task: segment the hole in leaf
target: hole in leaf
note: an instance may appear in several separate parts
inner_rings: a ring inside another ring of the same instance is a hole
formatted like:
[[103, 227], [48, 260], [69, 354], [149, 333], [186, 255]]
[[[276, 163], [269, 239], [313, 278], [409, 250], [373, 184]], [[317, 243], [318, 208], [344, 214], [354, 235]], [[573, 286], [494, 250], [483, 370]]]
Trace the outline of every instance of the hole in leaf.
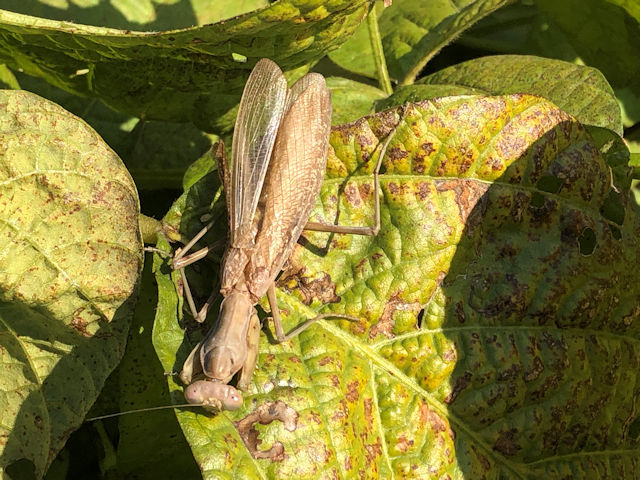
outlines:
[[587, 256], [592, 254], [595, 249], [596, 245], [596, 239], [595, 232], [591, 228], [587, 227], [583, 231], [578, 240], [581, 254]]
[[539, 190], [550, 193], [558, 193], [563, 183], [563, 181], [554, 176], [542, 176], [536, 184], [536, 188]]
[[619, 194], [612, 190], [604, 201], [600, 210], [600, 213], [607, 219], [614, 222], [619, 225], [622, 225], [624, 222], [625, 211], [623, 203]]
[[609, 227], [612, 235], [615, 240], [620, 240], [622, 236], [621, 233], [620, 229], [618, 227], [609, 224]]
[[[379, 169], [379, 175], [383, 175], [387, 173], [387, 168], [384, 162], [382, 162]], [[376, 160], [377, 162], [377, 159]]]
[[418, 314], [417, 319], [417, 326], [419, 329], [423, 328], [423, 319], [425, 314], [425, 310], [423, 307]]
[[538, 192], [534, 192], [532, 195], [531, 200], [531, 206], [535, 208], [541, 208], [544, 204], [544, 199], [543, 195]]
[[233, 61], [240, 63], [246, 63], [247, 59], [247, 57], [243, 55], [238, 53], [232, 52], [232, 57]]
[[635, 418], [629, 427], [629, 437], [634, 439], [638, 439], [639, 436], [640, 438], [640, 417]]
[[12, 480], [35, 480], [37, 477], [35, 473], [35, 466], [33, 462], [25, 458], [23, 458], [12, 463], [6, 467], [6, 472]]

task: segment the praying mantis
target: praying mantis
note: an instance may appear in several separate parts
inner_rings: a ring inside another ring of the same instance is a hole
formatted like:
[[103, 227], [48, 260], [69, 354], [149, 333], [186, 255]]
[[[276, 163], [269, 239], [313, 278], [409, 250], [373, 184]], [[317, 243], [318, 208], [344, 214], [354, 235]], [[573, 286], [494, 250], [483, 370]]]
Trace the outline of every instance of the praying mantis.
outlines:
[[[197, 344], [184, 363], [180, 377], [185, 386], [185, 398], [189, 403], [198, 404], [215, 411], [239, 409], [243, 401], [241, 391], [247, 388], [257, 364], [260, 324], [255, 306], [266, 293], [270, 308], [277, 341], [282, 342], [294, 337], [318, 319], [332, 317], [357, 320], [345, 315], [321, 314], [304, 322], [288, 334], [284, 333], [275, 293], [275, 280], [292, 251], [303, 229], [347, 234], [376, 235], [380, 228], [379, 170], [391, 133], [382, 146], [374, 172], [374, 225], [361, 227], [307, 222], [320, 190], [326, 167], [332, 111], [330, 93], [321, 74], [308, 73], [289, 89], [283, 73], [273, 61], [263, 58], [255, 66], [246, 84], [240, 104], [233, 137], [231, 163], [227, 163], [224, 147], [220, 142], [215, 149], [226, 197], [229, 223], [229, 243], [222, 262], [222, 276], [220, 292], [223, 297], [216, 326]], [[181, 269], [207, 255], [209, 246], [186, 256], [192, 246], [211, 227], [211, 223], [173, 257], [173, 269]], [[184, 293], [196, 320], [205, 321], [209, 300], [198, 313], [187, 287]], [[228, 383], [237, 375], [236, 388]]]

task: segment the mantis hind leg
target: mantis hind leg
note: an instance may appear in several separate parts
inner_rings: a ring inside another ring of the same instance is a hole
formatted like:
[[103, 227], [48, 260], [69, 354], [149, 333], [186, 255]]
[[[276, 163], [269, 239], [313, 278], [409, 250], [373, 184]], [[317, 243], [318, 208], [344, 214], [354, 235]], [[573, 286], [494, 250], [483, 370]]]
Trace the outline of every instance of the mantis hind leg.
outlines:
[[358, 318], [348, 315], [331, 313], [321, 314], [305, 321], [286, 334], [284, 332], [279, 309], [277, 303], [275, 288], [275, 284], [272, 283], [267, 292], [267, 296], [271, 310], [271, 314], [273, 321], [277, 341], [281, 343], [295, 337], [311, 325], [317, 321], [326, 318], [330, 318], [343, 319], [351, 321], [358, 321]]
[[184, 268], [180, 268], [180, 272], [183, 288], [184, 296], [187, 302], [192, 317], [199, 323], [203, 323], [207, 316], [209, 308], [217, 296], [218, 294], [218, 288], [214, 289], [202, 307], [198, 311], [193, 297]]
[[[374, 209], [374, 225], [370, 226], [347, 226], [321, 223], [317, 222], [308, 222], [305, 226], [305, 230], [371, 236], [377, 235], [381, 227], [380, 210], [380, 187], [379, 174], [384, 156], [386, 155], [387, 148], [397, 129], [397, 127], [404, 119], [406, 112], [403, 112], [398, 124], [387, 136], [380, 149], [376, 165], [373, 172], [374, 182], [374, 196], [375, 200]], [[282, 342], [291, 339], [303, 331], [316, 321], [325, 318], [338, 318], [353, 321], [359, 321], [356, 317], [346, 315], [330, 313], [317, 315], [317, 316], [307, 320], [285, 335], [275, 294], [275, 286], [273, 283], [267, 291], [267, 295], [271, 310], [277, 342]]]
[[[189, 265], [205, 257], [209, 252], [218, 247], [220, 243], [224, 243], [225, 239], [214, 243], [188, 255], [186, 255], [193, 247], [212, 227], [215, 223], [219, 221], [217, 218], [213, 218], [210, 222], [197, 233], [183, 248], [178, 250], [173, 258], [172, 265], [173, 269], [179, 269]], [[227, 205], [229, 205], [231, 200], [229, 197], [230, 193], [230, 174], [223, 142], [221, 140], [212, 146], [212, 156], [217, 159], [218, 165], [218, 170], [224, 189]]]
[[[187, 301], [191, 313], [194, 319], [200, 323], [204, 322], [211, 304], [217, 295], [217, 289], [214, 290], [201, 309], [197, 310], [188, 282], [184, 269], [187, 266], [198, 261], [223, 244], [225, 240], [220, 240], [187, 255], [193, 247], [212, 227], [219, 220], [215, 217], [206, 225], [182, 248], [177, 250], [172, 260], [171, 265], [174, 270], [180, 270], [184, 291], [184, 295]], [[229, 195], [230, 175], [224, 144], [221, 140], [212, 146], [212, 156], [218, 160], [218, 169], [224, 189], [226, 198], [227, 206], [230, 201]]]
[[[368, 236], [373, 236], [377, 235], [381, 227], [380, 210], [380, 187], [379, 174], [384, 156], [385, 156], [387, 148], [397, 129], [397, 125], [388, 135], [381, 147], [376, 165], [373, 172], [374, 182], [374, 225], [370, 226], [349, 226], [328, 224], [317, 222], [308, 222], [304, 228], [306, 230], [346, 234], [352, 234]], [[403, 112], [398, 125], [403, 121], [406, 112]]]
[[218, 247], [220, 242], [216, 242], [197, 251], [186, 256], [186, 254], [195, 244], [199, 240], [207, 233], [217, 220], [213, 219], [181, 249], [178, 249], [172, 260], [171, 265], [174, 270], [179, 270], [184, 290], [184, 295], [192, 315], [195, 320], [200, 323], [204, 322], [211, 304], [217, 295], [217, 289], [214, 290], [200, 310], [197, 309], [187, 278], [184, 268], [189, 265], [207, 256], [210, 252]]

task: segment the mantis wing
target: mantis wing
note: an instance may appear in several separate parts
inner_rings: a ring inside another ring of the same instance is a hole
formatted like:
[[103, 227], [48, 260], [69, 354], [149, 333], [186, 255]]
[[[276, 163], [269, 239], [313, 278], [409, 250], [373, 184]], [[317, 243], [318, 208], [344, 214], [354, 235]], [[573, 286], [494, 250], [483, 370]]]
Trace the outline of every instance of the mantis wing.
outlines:
[[278, 130], [272, 157], [260, 198], [260, 209], [263, 213], [260, 227], [256, 236], [256, 247], [249, 261], [247, 285], [252, 294], [259, 298], [263, 296], [288, 258], [304, 227], [314, 206], [325, 173], [331, 120], [331, 105], [330, 94], [322, 75], [312, 73], [305, 76], [293, 86], [287, 99], [288, 108]]
[[285, 110], [287, 95], [287, 83], [279, 67], [272, 60], [262, 59], [257, 63], [249, 77], [242, 96], [236, 121], [232, 146], [231, 177], [229, 210], [231, 247], [252, 247], [255, 238], [254, 219], [258, 201], [280, 123]]

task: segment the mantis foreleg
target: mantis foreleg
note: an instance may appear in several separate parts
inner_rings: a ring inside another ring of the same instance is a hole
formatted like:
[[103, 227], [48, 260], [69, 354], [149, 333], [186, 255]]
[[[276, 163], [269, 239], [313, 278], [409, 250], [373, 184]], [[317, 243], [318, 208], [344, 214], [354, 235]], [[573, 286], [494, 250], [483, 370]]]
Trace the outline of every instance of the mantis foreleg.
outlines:
[[246, 390], [248, 387], [257, 363], [259, 347], [260, 329], [260, 321], [256, 313], [254, 313], [251, 318], [246, 340], [247, 346], [247, 357], [239, 374], [237, 385], [237, 388], [241, 390]]

